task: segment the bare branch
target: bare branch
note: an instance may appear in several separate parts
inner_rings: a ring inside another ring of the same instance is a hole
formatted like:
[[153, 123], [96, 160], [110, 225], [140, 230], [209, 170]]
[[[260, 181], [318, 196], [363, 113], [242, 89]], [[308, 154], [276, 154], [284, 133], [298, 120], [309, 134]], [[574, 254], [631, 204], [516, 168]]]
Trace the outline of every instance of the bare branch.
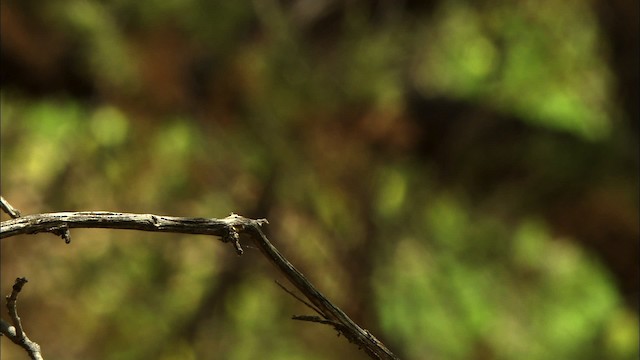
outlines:
[[22, 277], [23, 278], [16, 278], [15, 282], [12, 288], [12, 291], [10, 295], [6, 297], [8, 310], [11, 318], [16, 329], [17, 336], [21, 341], [24, 336], [24, 331], [22, 326], [21, 321], [17, 313], [17, 297], [23, 286], [28, 282], [26, 278]]
[[[308, 300], [318, 308], [323, 315], [324, 319], [318, 322], [331, 325], [341, 332], [349, 341], [356, 344], [361, 348], [373, 359], [395, 360], [399, 358], [395, 355], [381, 342], [367, 330], [363, 329], [352, 320], [339, 308], [332, 303], [318, 290], [272, 245], [264, 234], [259, 226], [253, 225], [245, 229], [263, 253], [288, 279], [296, 288], [306, 296]], [[304, 318], [297, 317], [298, 321]]]
[[[14, 219], [21, 217], [21, 213], [10, 204], [2, 197], [0, 195], [0, 203], [2, 210], [8, 214]], [[54, 228], [50, 229], [50, 232], [60, 237], [66, 241], [64, 242], [68, 244], [71, 242], [70, 233], [66, 226], [62, 226], [58, 228]]]
[[32, 234], [44, 232], [51, 232], [62, 236], [72, 228], [99, 228], [124, 229], [145, 231], [211, 235], [219, 237], [222, 242], [231, 242], [239, 255], [244, 253], [239, 243], [239, 235], [238, 231], [246, 226], [263, 223], [265, 220], [252, 220], [233, 214], [223, 219], [162, 216], [158, 215], [96, 211], [94, 212], [64, 212], [29, 215], [2, 222], [0, 229], [0, 239], [23, 234]]
[[13, 286], [11, 294], [6, 297], [8, 311], [13, 324], [13, 326], [3, 320], [0, 322], [0, 330], [2, 334], [8, 337], [11, 341], [25, 349], [31, 359], [36, 360], [42, 360], [41, 350], [39, 345], [29, 339], [24, 331], [20, 318], [17, 312], [17, 297], [27, 280], [27, 279], [23, 277], [21, 278], [17, 278]]
[[[240, 256], [243, 252], [238, 240], [241, 233], [248, 235], [262, 252], [310, 302], [309, 306], [323, 317], [310, 317], [300, 316], [295, 319], [316, 322], [332, 326], [346, 337], [349, 341], [358, 345], [373, 359], [399, 359], [367, 330], [363, 329], [347, 316], [342, 310], [332, 303], [318, 290], [271, 244], [260, 228], [267, 220], [254, 220], [233, 214], [223, 219], [178, 217], [143, 214], [122, 213], [98, 211], [99, 212], [66, 212], [30, 215], [2, 222], [0, 229], [0, 239], [22, 234], [33, 234], [41, 232], [52, 232], [74, 228], [102, 228], [211, 235], [220, 237], [221, 241], [232, 243]], [[298, 300], [303, 300], [294, 295]]]

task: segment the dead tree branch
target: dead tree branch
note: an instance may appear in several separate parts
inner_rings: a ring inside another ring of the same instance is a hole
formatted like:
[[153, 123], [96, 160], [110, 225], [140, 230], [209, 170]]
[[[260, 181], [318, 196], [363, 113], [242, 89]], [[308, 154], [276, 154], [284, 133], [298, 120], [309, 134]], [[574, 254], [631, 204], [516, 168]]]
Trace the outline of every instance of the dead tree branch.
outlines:
[[224, 219], [177, 217], [148, 214], [140, 214], [97, 211], [95, 212], [65, 212], [29, 215], [16, 218], [2, 222], [0, 228], [0, 239], [23, 234], [33, 234], [43, 232], [52, 232], [58, 235], [68, 233], [71, 228], [97, 228], [124, 229], [145, 231], [211, 235], [219, 237], [221, 241], [233, 244], [238, 256], [243, 253], [239, 240], [240, 234], [245, 234], [254, 242], [261, 251], [314, 306], [320, 317], [295, 317], [299, 320], [311, 321], [332, 326], [337, 331], [366, 352], [373, 359], [399, 359], [367, 330], [363, 329], [352, 320], [339, 308], [331, 302], [303, 276], [270, 242], [261, 229], [261, 225], [267, 223], [266, 219], [255, 220], [232, 214]]
[[22, 234], [34, 234], [44, 232], [55, 232], [58, 236], [60, 232], [75, 228], [103, 228], [136, 230], [145, 231], [211, 235], [219, 237], [224, 242], [229, 242], [233, 244], [239, 256], [244, 252], [239, 243], [239, 230], [246, 226], [254, 224], [262, 224], [265, 220], [251, 220], [233, 214], [225, 219], [215, 219], [163, 216], [148, 214], [139, 214], [96, 211], [88, 212], [65, 212], [28, 215], [2, 222], [0, 230], [0, 239]]
[[7, 306], [10, 318], [11, 318], [13, 325], [10, 324], [3, 319], [0, 319], [0, 333], [8, 338], [13, 342], [24, 349], [32, 360], [42, 360], [41, 350], [39, 345], [28, 338], [23, 328], [21, 320], [17, 312], [17, 297], [27, 280], [26, 278], [17, 278], [13, 286], [11, 294], [6, 297]]

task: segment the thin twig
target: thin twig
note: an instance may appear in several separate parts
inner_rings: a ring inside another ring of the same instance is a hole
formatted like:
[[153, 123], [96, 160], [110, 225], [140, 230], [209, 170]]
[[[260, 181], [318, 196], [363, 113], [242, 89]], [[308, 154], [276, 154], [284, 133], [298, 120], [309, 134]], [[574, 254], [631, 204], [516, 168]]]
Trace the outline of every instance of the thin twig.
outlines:
[[0, 206], [4, 212], [8, 214], [11, 217], [15, 219], [21, 216], [20, 212], [16, 209], [1, 196], [0, 197]]
[[338, 336], [345, 333], [345, 332], [350, 330], [344, 325], [335, 321], [329, 320], [321, 317], [308, 315], [297, 315], [292, 317], [293, 320], [303, 321], [317, 323], [332, 326], [338, 332]]
[[317, 313], [324, 318], [326, 318], [326, 317], [318, 308], [301, 298], [291, 291], [286, 288], [286, 287], [276, 280], [274, 282], [286, 292], [299, 301], [316, 312]]
[[12, 291], [10, 295], [6, 297], [7, 305], [9, 314], [16, 329], [17, 336], [21, 341], [24, 336], [24, 331], [22, 325], [21, 320], [18, 315], [17, 310], [17, 297], [20, 292], [22, 288], [28, 281], [26, 278], [22, 277], [23, 278], [16, 278], [15, 282], [12, 288]]
[[[351, 319], [338, 307], [332, 303], [303, 276], [270, 242], [259, 226], [254, 225], [245, 229], [263, 253], [288, 279], [300, 292], [327, 317], [320, 322], [330, 324], [340, 331], [351, 342], [356, 344], [361, 348], [373, 359], [395, 360], [400, 359], [390, 351], [387, 347], [367, 330], [363, 329]], [[337, 326], [333, 323], [340, 324]]]
[[7, 306], [10, 317], [13, 323], [13, 326], [9, 325], [6, 321], [2, 320], [0, 328], [1, 333], [8, 337], [11, 341], [25, 349], [31, 359], [36, 360], [42, 360], [41, 349], [39, 345], [28, 338], [23, 328], [20, 317], [18, 316], [17, 307], [17, 298], [22, 288], [28, 282], [25, 277], [15, 279], [11, 294], [6, 297]]
[[328, 320], [321, 317], [308, 315], [297, 315], [292, 317], [293, 320], [312, 322], [328, 325], [330, 325], [334, 327], [339, 330], [339, 328], [344, 327], [343, 325], [338, 323], [334, 321]]

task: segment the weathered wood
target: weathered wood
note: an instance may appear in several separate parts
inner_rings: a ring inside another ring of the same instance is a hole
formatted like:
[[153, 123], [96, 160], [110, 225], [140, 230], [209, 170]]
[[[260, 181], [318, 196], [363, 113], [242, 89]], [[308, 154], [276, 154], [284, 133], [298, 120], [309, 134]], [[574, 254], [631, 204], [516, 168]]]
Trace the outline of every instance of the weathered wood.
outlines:
[[287, 278], [319, 311], [321, 317], [300, 317], [296, 319], [316, 322], [329, 325], [353, 343], [360, 347], [373, 359], [399, 359], [368, 331], [360, 327], [310, 283], [270, 242], [261, 229], [266, 220], [255, 220], [232, 214], [224, 219], [180, 217], [99, 211], [91, 212], [62, 212], [30, 215], [16, 218], [2, 222], [0, 226], [0, 239], [6, 238], [22, 234], [33, 234], [43, 232], [51, 232], [57, 235], [67, 236], [71, 228], [100, 228], [210, 235], [218, 237], [224, 242], [231, 242], [239, 255], [243, 254], [238, 239], [243, 232], [253, 241], [261, 251]]
[[223, 242], [232, 242], [238, 254], [242, 254], [242, 250], [238, 241], [238, 232], [235, 227], [242, 227], [247, 219], [233, 214], [225, 219], [214, 219], [166, 216], [147, 214], [124, 213], [100, 211], [90, 211], [86, 212], [64, 212], [29, 215], [20, 217], [2, 222], [0, 226], [0, 239], [22, 234], [34, 234], [44, 232], [52, 232], [60, 236], [70, 228], [98, 228], [121, 229], [145, 231], [211, 235], [219, 237]]
[[260, 227], [255, 225], [247, 228], [246, 232], [250, 233], [253, 240], [263, 253], [287, 278], [306, 298], [320, 310], [325, 321], [318, 321], [316, 322], [332, 325], [339, 333], [343, 335], [351, 342], [357, 345], [361, 348], [373, 359], [399, 359], [381, 342], [372, 334], [367, 330], [362, 328], [351, 319], [338, 307], [330, 301], [306, 279], [306, 277], [295, 268], [269, 241], [262, 231]]

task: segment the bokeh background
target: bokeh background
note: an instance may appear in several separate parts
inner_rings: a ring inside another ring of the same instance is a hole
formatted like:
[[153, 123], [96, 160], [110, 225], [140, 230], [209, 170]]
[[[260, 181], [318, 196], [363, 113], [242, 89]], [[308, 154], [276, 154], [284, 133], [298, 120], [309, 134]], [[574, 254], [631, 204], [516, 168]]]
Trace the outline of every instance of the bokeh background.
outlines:
[[[161, 1], [5, 0], [1, 7], [1, 190], [4, 197], [25, 214], [69, 210], [105, 210], [203, 217], [225, 217], [231, 212], [271, 221], [266, 230], [273, 243], [328, 297], [404, 359], [638, 359], [638, 3], [632, 0], [508, 1], [379, 1], [349, 0]], [[311, 312], [275, 285], [274, 280], [285, 281], [250, 243], [240, 258], [231, 247], [207, 237], [108, 230], [73, 230], [71, 245], [49, 234], [2, 239], [1, 292], [7, 294], [18, 275], [30, 279], [19, 299], [19, 310], [29, 335], [50, 359], [367, 359], [366, 355], [326, 326], [290, 320], [290, 316]], [[3, 337], [2, 359], [26, 359], [22, 351]]]

